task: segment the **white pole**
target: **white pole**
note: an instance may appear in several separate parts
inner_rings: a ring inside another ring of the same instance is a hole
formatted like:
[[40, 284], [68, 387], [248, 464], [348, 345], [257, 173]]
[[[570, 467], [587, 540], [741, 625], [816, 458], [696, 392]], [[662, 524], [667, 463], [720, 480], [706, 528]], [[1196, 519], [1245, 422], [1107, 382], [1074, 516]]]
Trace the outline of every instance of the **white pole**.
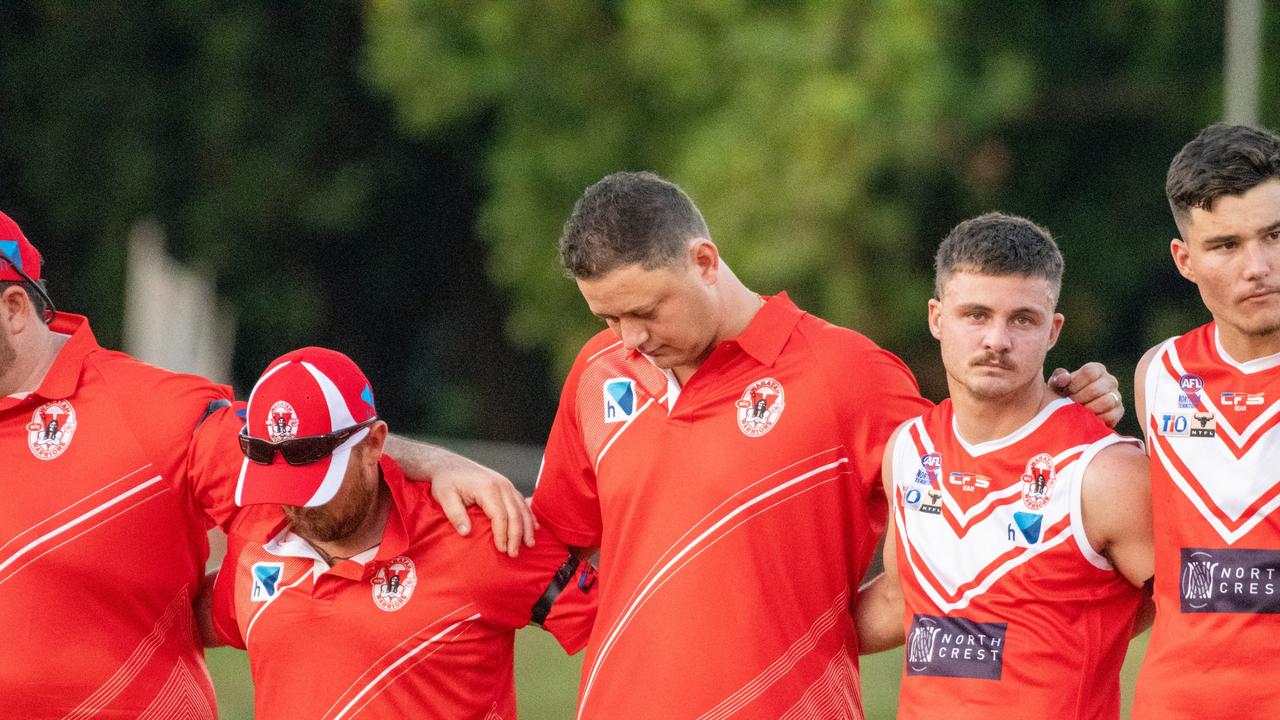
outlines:
[[1224, 121], [1231, 123], [1257, 126], [1259, 122], [1258, 109], [1261, 68], [1262, 0], [1228, 0], [1226, 8], [1226, 28], [1224, 70]]

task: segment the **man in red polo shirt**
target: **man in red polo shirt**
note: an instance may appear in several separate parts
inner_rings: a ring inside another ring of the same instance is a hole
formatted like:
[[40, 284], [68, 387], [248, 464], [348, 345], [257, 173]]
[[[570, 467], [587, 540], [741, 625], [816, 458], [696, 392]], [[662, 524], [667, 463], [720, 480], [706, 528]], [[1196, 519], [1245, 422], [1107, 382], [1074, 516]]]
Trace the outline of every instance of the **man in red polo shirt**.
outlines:
[[[565, 384], [534, 499], [535, 516], [570, 545], [601, 548], [600, 568], [609, 578], [585, 659], [580, 691], [579, 718], [861, 718], [856, 635], [848, 612], [886, 522], [887, 508], [879, 473], [884, 445], [895, 426], [930, 409], [902, 362], [863, 336], [800, 311], [784, 294], [764, 299], [746, 287], [724, 263], [696, 206], [678, 187], [650, 173], [614, 173], [586, 190], [565, 226], [559, 254], [593, 312], [609, 325], [580, 352]], [[1114, 422], [1121, 416], [1115, 381], [1095, 368], [1067, 380], [1075, 398]]]
[[[5, 500], [0, 505], [0, 712], [1, 718], [173, 717], [214, 718], [214, 697], [193, 620], [192, 601], [201, 584], [208, 552], [206, 529], [229, 520], [239, 462], [234, 438], [242, 424], [229, 389], [194, 376], [168, 372], [98, 346], [86, 318], [56, 311], [42, 285], [40, 255], [13, 221], [0, 212], [0, 480]], [[502, 486], [492, 473], [453, 455], [401, 443], [392, 452], [415, 459], [414, 476], [448, 473], [450, 481], [480, 482], [463, 495], [482, 494], [495, 511], [520, 502], [518, 493], [480, 490]], [[461, 504], [444, 481], [431, 485], [449, 503]]]
[[[253, 391], [240, 443], [245, 455], [235, 499], [244, 507], [230, 524], [228, 552], [215, 585], [212, 620], [219, 639], [249, 651], [255, 690], [255, 718], [421, 717], [486, 720], [516, 717], [513, 671], [514, 630], [534, 621], [551, 630], [570, 654], [584, 646], [594, 615], [594, 571], [545, 532], [517, 560], [457, 535], [430, 496], [429, 485], [407, 483], [395, 462], [382, 452], [388, 426], [376, 417], [372, 388], [359, 368], [345, 355], [319, 348], [303, 348], [272, 362]], [[477, 528], [487, 533], [489, 523], [477, 513]]]

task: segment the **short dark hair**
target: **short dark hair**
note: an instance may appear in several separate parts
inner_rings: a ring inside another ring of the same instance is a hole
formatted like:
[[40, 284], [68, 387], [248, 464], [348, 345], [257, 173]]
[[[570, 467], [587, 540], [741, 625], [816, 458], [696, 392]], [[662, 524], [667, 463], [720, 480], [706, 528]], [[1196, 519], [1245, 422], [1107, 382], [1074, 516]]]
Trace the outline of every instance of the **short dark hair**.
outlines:
[[1217, 123], [1205, 128], [1181, 149], [1171, 162], [1166, 179], [1166, 193], [1175, 221], [1180, 223], [1187, 218], [1192, 207], [1210, 211], [1215, 201], [1223, 196], [1240, 195], [1271, 179], [1280, 179], [1280, 137], [1268, 130], [1241, 125], [1232, 125]]
[[954, 272], [971, 272], [996, 276], [1015, 275], [1043, 277], [1050, 281], [1055, 301], [1060, 291], [1064, 262], [1058, 247], [1047, 229], [1027, 219], [998, 212], [992, 212], [961, 222], [952, 229], [940, 244], [935, 256], [935, 298], [941, 299], [944, 284]]
[[564, 227], [559, 243], [560, 260], [567, 272], [576, 279], [598, 278], [618, 268], [638, 263], [647, 270], [676, 264], [684, 255], [689, 240], [700, 237], [709, 239], [710, 235], [702, 215], [687, 194], [676, 185], [651, 172], [616, 172], [605, 177], [586, 189], [575, 205]]
[[[48, 307], [41, 295], [32, 288], [26, 282], [20, 281], [0, 281], [0, 293], [12, 286], [18, 286], [22, 288], [30, 300], [38, 316], [45, 317]], [[45, 281], [42, 279], [36, 281], [42, 290], [45, 289]]]

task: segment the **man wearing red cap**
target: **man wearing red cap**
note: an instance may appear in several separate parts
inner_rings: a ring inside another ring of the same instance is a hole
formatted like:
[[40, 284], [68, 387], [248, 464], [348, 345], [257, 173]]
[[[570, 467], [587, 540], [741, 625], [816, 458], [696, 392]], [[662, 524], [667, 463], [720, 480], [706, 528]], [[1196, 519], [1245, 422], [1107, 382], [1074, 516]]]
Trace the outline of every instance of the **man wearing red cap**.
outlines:
[[[215, 700], [193, 619], [192, 602], [200, 587], [208, 554], [207, 527], [230, 521], [238, 469], [234, 438], [242, 424], [229, 389], [194, 376], [168, 372], [98, 346], [85, 317], [56, 312], [42, 285], [40, 255], [13, 221], [0, 212], [0, 465], [5, 499], [0, 512], [0, 716], [20, 718], [67, 717], [215, 717]], [[416, 453], [415, 476], [448, 473], [448, 481], [431, 484], [443, 503], [460, 506], [459, 496], [483, 495], [495, 513], [511, 506], [512, 528], [520, 525], [520, 499], [514, 489], [503, 495], [495, 474], [441, 450], [434, 455]], [[412, 451], [403, 441], [392, 452]], [[471, 488], [447, 490], [457, 482]]]
[[[252, 392], [240, 444], [245, 456], [235, 497], [242, 508], [230, 525], [228, 551], [213, 592], [212, 627], [219, 640], [249, 651], [255, 690], [255, 718], [344, 718], [360, 713], [367, 717], [514, 718], [516, 709], [512, 669], [514, 630], [535, 621], [545, 626], [571, 654], [584, 646], [594, 618], [594, 570], [542, 530], [534, 547], [514, 559], [454, 533], [424, 484], [407, 484], [396, 463], [383, 453], [388, 425], [377, 418], [370, 384], [347, 356], [321, 348], [303, 348], [273, 361]], [[476, 513], [477, 530], [488, 533], [488, 521]]]

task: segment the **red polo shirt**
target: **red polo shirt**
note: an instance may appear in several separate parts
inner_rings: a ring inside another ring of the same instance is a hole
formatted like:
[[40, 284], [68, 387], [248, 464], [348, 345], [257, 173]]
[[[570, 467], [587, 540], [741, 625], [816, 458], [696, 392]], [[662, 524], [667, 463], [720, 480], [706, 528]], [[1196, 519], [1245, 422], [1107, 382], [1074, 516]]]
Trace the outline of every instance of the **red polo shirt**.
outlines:
[[[279, 506], [257, 505], [244, 508], [231, 525], [227, 555], [215, 586], [213, 617], [218, 634], [229, 644], [248, 649], [255, 688], [255, 718], [429, 717], [456, 720], [509, 720], [516, 716], [513, 670], [514, 630], [529, 624], [534, 607], [571, 554], [545, 530], [515, 560], [494, 550], [489, 522], [480, 511], [471, 512], [476, 537], [459, 537], [430, 496], [430, 483], [407, 483], [396, 464], [384, 455], [381, 468], [393, 500], [381, 546], [330, 568], [306, 542], [290, 532]], [[584, 564], [556, 599], [544, 625], [570, 654], [584, 646], [595, 613], [594, 572]]]
[[585, 346], [566, 380], [533, 504], [541, 522], [569, 544], [601, 547], [601, 571], [609, 576], [583, 668], [579, 716], [589, 718], [861, 718], [856, 639], [849, 610], [884, 526], [887, 510], [879, 469], [885, 444], [896, 425], [931, 408], [902, 362], [861, 335], [802, 312], [783, 295], [769, 299], [740, 337], [720, 343], [684, 387], [641, 355], [627, 350], [612, 332], [601, 332]]
[[26, 396], [0, 398], [0, 578], [0, 716], [20, 718], [141, 717], [148, 716], [214, 718], [214, 698], [193, 620], [191, 602], [200, 585], [208, 553], [206, 529], [229, 516], [239, 463], [235, 437], [241, 423], [231, 408], [219, 410], [200, 423], [211, 401], [232, 399], [230, 390], [197, 377], [168, 372], [98, 346], [85, 318], [60, 312], [51, 329], [70, 337], [38, 389]]

